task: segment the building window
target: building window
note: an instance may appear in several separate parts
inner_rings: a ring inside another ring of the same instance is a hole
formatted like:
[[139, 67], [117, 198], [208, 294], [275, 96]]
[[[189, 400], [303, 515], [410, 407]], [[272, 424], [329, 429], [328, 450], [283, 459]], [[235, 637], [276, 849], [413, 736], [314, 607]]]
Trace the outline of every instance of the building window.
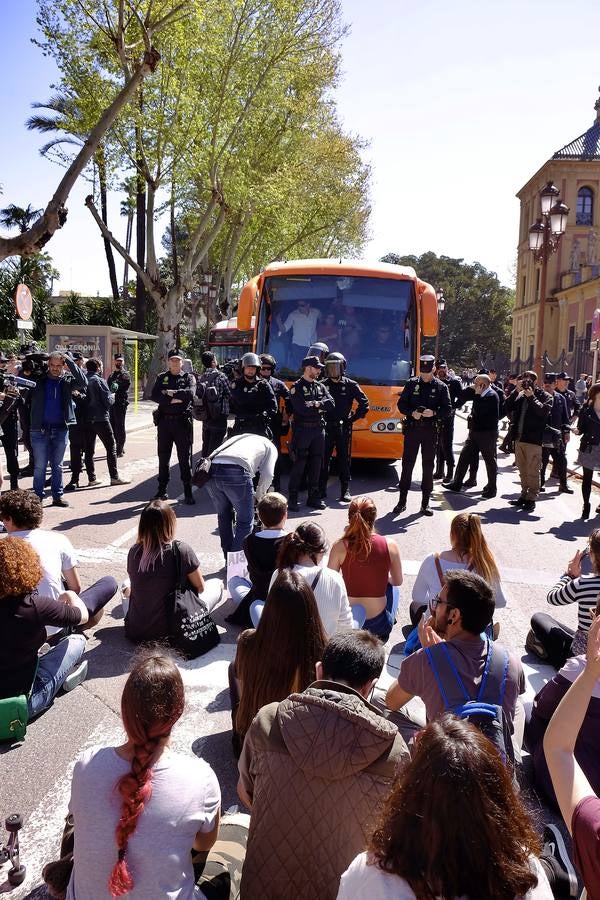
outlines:
[[579, 189], [577, 197], [576, 220], [576, 225], [592, 226], [593, 222], [593, 192], [591, 188], [586, 186]]
[[586, 347], [588, 350], [591, 343], [592, 337], [592, 322], [590, 322], [585, 324], [585, 339]]
[[568, 347], [567, 349], [569, 353], [573, 352], [575, 344], [575, 339], [576, 325], [570, 325], [568, 332]]
[[521, 304], [523, 306], [525, 306], [526, 302], [526, 275], [522, 275], [522, 290], [521, 299], [522, 297]]
[[536, 277], [535, 300], [539, 302], [540, 296], [540, 284], [541, 272], [540, 268], [536, 268]]

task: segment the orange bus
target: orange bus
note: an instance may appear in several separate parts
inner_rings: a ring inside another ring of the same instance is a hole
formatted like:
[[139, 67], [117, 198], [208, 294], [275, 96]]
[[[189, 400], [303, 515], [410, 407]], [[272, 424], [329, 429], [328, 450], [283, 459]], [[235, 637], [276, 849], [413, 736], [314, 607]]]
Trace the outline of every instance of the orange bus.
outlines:
[[254, 315], [253, 348], [257, 353], [269, 352], [278, 360], [277, 376], [289, 383], [301, 376], [300, 364], [310, 345], [321, 339], [331, 350], [343, 353], [347, 360], [346, 374], [358, 382], [368, 397], [370, 409], [367, 417], [356, 422], [353, 432], [352, 457], [394, 459], [402, 455], [402, 418], [397, 409], [398, 398], [407, 379], [418, 372], [421, 338], [436, 336], [438, 325], [437, 299], [433, 287], [418, 278], [413, 268], [383, 263], [371, 263], [349, 260], [314, 259], [272, 263], [247, 283], [241, 291], [237, 314], [237, 326], [242, 331], [249, 330]]
[[239, 360], [244, 353], [254, 350], [254, 329], [255, 321], [253, 316], [249, 328], [242, 330], [238, 329], [237, 316], [217, 322], [210, 330], [209, 334], [208, 347], [214, 353], [220, 366], [231, 361]]

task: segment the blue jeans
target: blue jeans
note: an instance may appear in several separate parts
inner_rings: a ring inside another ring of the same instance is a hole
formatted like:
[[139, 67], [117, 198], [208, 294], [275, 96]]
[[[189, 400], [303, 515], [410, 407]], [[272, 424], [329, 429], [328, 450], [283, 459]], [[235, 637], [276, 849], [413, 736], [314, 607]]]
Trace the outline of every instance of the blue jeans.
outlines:
[[241, 576], [235, 575], [229, 581], [227, 586], [231, 598], [237, 606], [246, 597], [250, 590], [252, 585], [249, 581]]
[[41, 500], [44, 495], [44, 491], [47, 466], [50, 462], [51, 470], [51, 491], [53, 498], [58, 499], [63, 495], [63, 484], [62, 465], [68, 439], [68, 427], [58, 425], [41, 428], [32, 428], [30, 437], [34, 458], [33, 490]]
[[55, 697], [66, 678], [72, 670], [80, 661], [83, 656], [86, 645], [86, 640], [84, 636], [79, 634], [74, 634], [65, 638], [40, 658], [30, 697], [28, 701], [29, 718], [36, 716], [46, 709]]
[[213, 464], [211, 468], [211, 477], [207, 484], [208, 491], [214, 504], [217, 513], [220, 542], [224, 554], [242, 549], [244, 539], [251, 533], [254, 511], [253, 487], [251, 477], [239, 464]]

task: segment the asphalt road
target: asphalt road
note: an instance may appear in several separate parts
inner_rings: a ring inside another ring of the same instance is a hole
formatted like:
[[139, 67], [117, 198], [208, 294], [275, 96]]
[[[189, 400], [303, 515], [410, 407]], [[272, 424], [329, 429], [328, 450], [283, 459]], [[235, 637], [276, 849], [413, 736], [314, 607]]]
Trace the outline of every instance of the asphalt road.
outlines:
[[[397, 500], [395, 463], [357, 460], [353, 467], [352, 494], [370, 494], [378, 504], [378, 532], [394, 537], [399, 544], [405, 575], [399, 619], [388, 644], [390, 655], [380, 683], [385, 688], [397, 670], [412, 585], [420, 562], [427, 553], [447, 549], [450, 520], [458, 510], [476, 511], [482, 516], [485, 532], [498, 561], [508, 602], [498, 613], [502, 641], [518, 650], [528, 668], [531, 697], [548, 676], [548, 671], [531, 668], [523, 647], [531, 614], [545, 605], [545, 595], [596, 523], [580, 521], [581, 503], [579, 485], [574, 479], [575, 495], [558, 495], [555, 481], [549, 481], [533, 515], [525, 515], [508, 506], [507, 500], [518, 494], [518, 477], [511, 458], [499, 454], [499, 496], [486, 502], [479, 495], [485, 481], [484, 466], [480, 466], [479, 489], [460, 495], [445, 493], [437, 483], [433, 498], [434, 518], [421, 517], [417, 470], [406, 513], [397, 518], [391, 512]], [[0, 748], [0, 817], [19, 811], [25, 819], [20, 848], [28, 871], [25, 885], [10, 892], [11, 898], [46, 896], [39, 884], [42, 865], [56, 856], [68, 801], [70, 772], [75, 759], [84, 747], [117, 742], [122, 738], [119, 713], [120, 693], [131, 663], [133, 648], [123, 637], [121, 601], [116, 597], [109, 605], [104, 619], [88, 635], [89, 676], [85, 683], [70, 694], [59, 696], [50, 710], [30, 726], [22, 745]], [[110, 488], [104, 458], [97, 463], [97, 474], [105, 484], [70, 495], [70, 510], [47, 507], [43, 526], [64, 531], [78, 550], [84, 587], [108, 572], [120, 580], [125, 574], [127, 552], [134, 540], [140, 509], [156, 490], [156, 438], [147, 407], [142, 405], [137, 417], [131, 416], [125, 458], [120, 461], [120, 472], [134, 480], [128, 487]], [[221, 784], [224, 810], [236, 803], [236, 768], [230, 745], [231, 723], [226, 669], [233, 656], [238, 630], [222, 623], [232, 606], [227, 598], [214, 614], [222, 633], [222, 643], [209, 654], [182, 667], [187, 694], [187, 709], [172, 738], [175, 749], [203, 756], [214, 768]], [[176, 461], [171, 471], [170, 493], [178, 516], [178, 537], [195, 547], [205, 576], [225, 576], [216, 528], [216, 518], [207, 495], [196, 493], [197, 503], [192, 508], [176, 501], [182, 490]], [[304, 508], [289, 518], [292, 523], [315, 517], [332, 540], [340, 535], [346, 521], [346, 505], [337, 502], [338, 483], [330, 478], [330, 507], [321, 513]], [[577, 612], [572, 607], [553, 610], [553, 614], [574, 626]], [[464, 421], [457, 421], [457, 452], [464, 437]], [[0, 871], [0, 894], [8, 891], [5, 866]], [[195, 447], [200, 447], [198, 423]]]

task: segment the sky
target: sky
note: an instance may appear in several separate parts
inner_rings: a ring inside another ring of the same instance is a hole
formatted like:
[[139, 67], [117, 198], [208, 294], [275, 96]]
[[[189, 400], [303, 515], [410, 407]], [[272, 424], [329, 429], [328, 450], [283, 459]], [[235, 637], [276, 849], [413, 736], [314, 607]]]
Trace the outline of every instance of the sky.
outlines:
[[[600, 32], [600, 4], [595, 0], [452, 0], [342, 0], [343, 16], [351, 31], [341, 46], [342, 76], [336, 94], [338, 112], [347, 130], [369, 143], [363, 154], [372, 169], [370, 240], [364, 258], [375, 259], [388, 252], [420, 254], [428, 250], [482, 264], [496, 273], [504, 284], [513, 284], [520, 207], [514, 195], [557, 149], [570, 142], [592, 125], [600, 78], [600, 59], [597, 36]], [[34, 0], [0, 0], [3, 51], [0, 93], [4, 134], [0, 143], [0, 204], [45, 206], [61, 176], [60, 168], [39, 156], [42, 137], [24, 127], [33, 101], [49, 98], [57, 68], [30, 41], [36, 32]], [[68, 222], [47, 247], [61, 276], [53, 290], [75, 290], [87, 296], [110, 294], [100, 234], [83, 202], [91, 186], [81, 178], [70, 196]], [[110, 227], [120, 237], [125, 225], [118, 215], [119, 197], [113, 196]]]

